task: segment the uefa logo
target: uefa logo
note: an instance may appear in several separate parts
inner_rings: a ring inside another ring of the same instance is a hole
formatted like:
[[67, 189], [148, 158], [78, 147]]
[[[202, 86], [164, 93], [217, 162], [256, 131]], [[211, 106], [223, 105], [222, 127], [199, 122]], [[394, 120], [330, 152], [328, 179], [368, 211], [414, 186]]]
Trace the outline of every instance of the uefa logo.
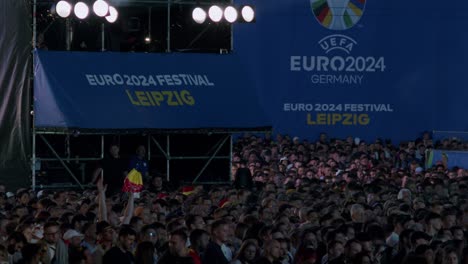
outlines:
[[358, 23], [363, 13], [365, 8], [366, 0], [310, 0], [312, 10], [316, 18], [323, 27], [333, 30], [345, 30], [349, 29]]

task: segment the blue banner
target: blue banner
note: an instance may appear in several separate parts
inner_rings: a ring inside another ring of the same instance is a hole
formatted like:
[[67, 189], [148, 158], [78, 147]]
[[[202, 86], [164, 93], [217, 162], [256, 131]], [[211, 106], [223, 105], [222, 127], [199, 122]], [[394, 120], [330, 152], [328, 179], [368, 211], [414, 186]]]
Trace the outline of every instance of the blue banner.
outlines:
[[156, 54], [53, 52], [40, 51], [35, 53], [37, 65], [35, 65], [35, 128], [125, 129], [217, 129], [240, 130], [264, 129], [271, 126], [259, 104], [252, 81], [235, 55], [195, 54]]
[[468, 110], [468, 80], [466, 73], [468, 66], [468, 34], [465, 35], [468, 18], [465, 13], [468, 7], [468, 1], [454, 1], [447, 5], [440, 2], [423, 0], [406, 1], [350, 0], [287, 0], [275, 1], [253, 0], [237, 0], [236, 5], [253, 4], [256, 10], [256, 24], [236, 24], [234, 32], [234, 49], [248, 64], [248, 69], [255, 75], [262, 106], [273, 121], [274, 131], [314, 139], [321, 131], [335, 137], [357, 136], [364, 139], [389, 138], [396, 140], [414, 139], [424, 131], [468, 131], [468, 119], [464, 117]]
[[464, 151], [453, 151], [437, 150], [433, 150], [432, 157], [432, 161], [430, 165], [434, 166], [438, 164], [441, 164], [445, 157], [446, 160], [447, 158], [447, 165], [450, 170], [454, 167], [459, 167], [464, 168], [468, 167], [468, 152]]
[[448, 139], [449, 140], [455, 140], [468, 141], [468, 132], [464, 132], [448, 131], [433, 131], [432, 136], [433, 140], [436, 141]]

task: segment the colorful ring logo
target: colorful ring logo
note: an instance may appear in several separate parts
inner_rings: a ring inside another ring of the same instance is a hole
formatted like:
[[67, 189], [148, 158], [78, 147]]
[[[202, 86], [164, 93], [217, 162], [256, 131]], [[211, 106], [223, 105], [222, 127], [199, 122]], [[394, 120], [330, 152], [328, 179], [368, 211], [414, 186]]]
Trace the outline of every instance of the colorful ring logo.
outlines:
[[366, 4], [366, 0], [310, 0], [312, 10], [316, 18], [323, 27], [333, 30], [345, 30], [349, 29], [358, 23], [363, 14]]

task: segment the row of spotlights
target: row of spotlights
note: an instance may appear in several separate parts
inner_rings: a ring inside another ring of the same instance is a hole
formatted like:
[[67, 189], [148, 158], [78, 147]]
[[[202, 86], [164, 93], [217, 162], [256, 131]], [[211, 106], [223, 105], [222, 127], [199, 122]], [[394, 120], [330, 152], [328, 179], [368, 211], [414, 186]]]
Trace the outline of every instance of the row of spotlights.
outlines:
[[[193, 10], [192, 15], [193, 20], [197, 23], [200, 24], [204, 23], [208, 17], [214, 22], [220, 22], [224, 18], [227, 22], [232, 23], [236, 22], [239, 16], [237, 9], [231, 6], [226, 7], [224, 10], [220, 7], [215, 4], [208, 9], [208, 13], [200, 7], [197, 7]], [[241, 10], [241, 15], [243, 20], [248, 23], [252, 22], [255, 18], [255, 12], [251, 6], [244, 6]]]
[[[65, 18], [69, 17], [71, 15], [72, 9], [74, 13], [77, 18], [81, 19], [85, 19], [89, 15], [90, 11], [88, 6], [83, 2], [77, 2], [73, 7], [68, 1], [62, 0], [56, 4], [55, 8], [56, 12], [60, 17]], [[117, 20], [118, 16], [118, 12], [115, 7], [109, 5], [106, 1], [102, 0], [96, 0], [93, 5], [93, 11], [96, 15], [100, 17], [104, 17], [109, 23], [113, 23]]]

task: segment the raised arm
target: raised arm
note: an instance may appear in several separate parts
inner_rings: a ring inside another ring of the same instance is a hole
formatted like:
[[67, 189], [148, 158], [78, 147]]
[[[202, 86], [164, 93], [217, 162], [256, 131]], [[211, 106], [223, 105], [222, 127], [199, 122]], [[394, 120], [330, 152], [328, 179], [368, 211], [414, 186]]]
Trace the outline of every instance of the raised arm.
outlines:
[[128, 192], [129, 196], [125, 212], [124, 220], [123, 218], [122, 224], [125, 225], [129, 224], [134, 212], [134, 195], [133, 193], [129, 193]]
[[107, 207], [106, 202], [106, 197], [105, 193], [107, 188], [107, 185], [104, 186], [103, 182], [103, 178], [101, 174], [97, 181], [98, 199], [98, 206], [99, 210], [98, 215], [98, 220], [101, 221], [108, 221]]

